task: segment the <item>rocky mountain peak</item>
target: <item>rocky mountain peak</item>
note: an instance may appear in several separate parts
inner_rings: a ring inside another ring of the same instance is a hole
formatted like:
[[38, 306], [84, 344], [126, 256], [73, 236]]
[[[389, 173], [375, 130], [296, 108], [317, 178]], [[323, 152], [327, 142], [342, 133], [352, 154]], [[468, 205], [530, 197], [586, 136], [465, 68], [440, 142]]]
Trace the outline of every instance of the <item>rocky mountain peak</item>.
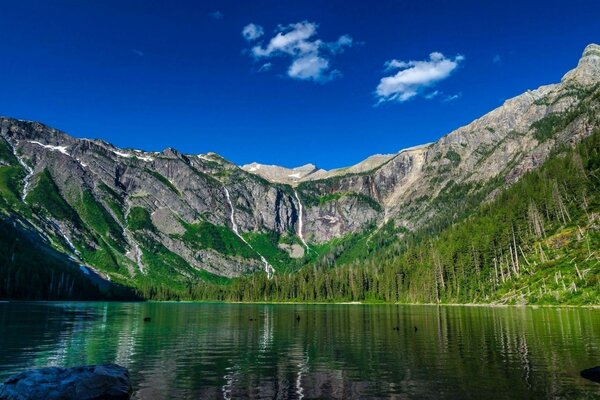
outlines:
[[600, 81], [600, 45], [592, 43], [586, 46], [576, 68], [564, 75], [562, 82], [574, 82], [585, 85], [589, 85], [594, 84]]
[[176, 149], [171, 147], [167, 147], [162, 151], [162, 155], [168, 158], [177, 158], [181, 157], [182, 154], [177, 150]]

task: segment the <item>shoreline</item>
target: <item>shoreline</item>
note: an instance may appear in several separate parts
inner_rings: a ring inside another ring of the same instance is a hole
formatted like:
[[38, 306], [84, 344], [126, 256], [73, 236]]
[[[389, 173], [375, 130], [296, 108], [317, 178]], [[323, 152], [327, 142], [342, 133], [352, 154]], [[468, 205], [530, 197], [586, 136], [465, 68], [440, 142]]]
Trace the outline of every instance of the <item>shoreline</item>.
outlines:
[[345, 305], [368, 306], [417, 306], [440, 307], [475, 307], [498, 308], [562, 308], [585, 309], [600, 309], [600, 305], [572, 305], [568, 304], [556, 305], [520, 304], [499, 304], [477, 303], [396, 303], [374, 302], [289, 302], [275, 301], [271, 302], [267, 301], [257, 302], [221, 301], [195, 301], [197, 300], [181, 301], [171, 300], [165, 301], [153, 300], [131, 301], [89, 300], [0, 300], [0, 304], [7, 303], [108, 303], [157, 303], [180, 304], [225, 304], [248, 305]]

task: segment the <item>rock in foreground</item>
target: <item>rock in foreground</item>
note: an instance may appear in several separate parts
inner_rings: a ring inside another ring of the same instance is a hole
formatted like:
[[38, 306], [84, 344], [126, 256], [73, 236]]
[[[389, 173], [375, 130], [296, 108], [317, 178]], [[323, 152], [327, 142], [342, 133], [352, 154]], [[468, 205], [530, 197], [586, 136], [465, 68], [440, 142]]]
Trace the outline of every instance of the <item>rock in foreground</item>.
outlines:
[[130, 399], [132, 390], [128, 370], [115, 364], [105, 364], [107, 365], [88, 366], [69, 368], [50, 367], [22, 372], [9, 377], [0, 387], [0, 400], [58, 399], [65, 400], [73, 399], [84, 400], [117, 399]]
[[591, 368], [581, 371], [580, 375], [584, 378], [595, 382], [600, 383], [600, 366], [596, 366], [598, 367]]

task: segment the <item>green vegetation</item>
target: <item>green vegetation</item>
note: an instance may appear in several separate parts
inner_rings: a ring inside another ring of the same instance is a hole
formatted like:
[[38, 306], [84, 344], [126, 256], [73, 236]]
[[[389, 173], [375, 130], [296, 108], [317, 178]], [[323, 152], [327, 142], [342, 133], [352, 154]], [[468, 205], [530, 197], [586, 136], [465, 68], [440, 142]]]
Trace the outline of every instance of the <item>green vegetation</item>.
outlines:
[[530, 128], [534, 130], [534, 137], [540, 142], [544, 142], [554, 137], [555, 134], [563, 130], [578, 118], [585, 115], [593, 119], [598, 117], [594, 115], [592, 103], [597, 102], [600, 97], [600, 84], [588, 89], [583, 89], [575, 87], [572, 88], [573, 95], [582, 100], [577, 105], [572, 107], [567, 111], [558, 113], [554, 112], [547, 115], [541, 119], [533, 123]]
[[81, 218], [85, 223], [87, 228], [92, 230], [101, 236], [107, 243], [116, 248], [119, 252], [123, 252], [125, 248], [125, 241], [123, 237], [121, 228], [111, 215], [96, 199], [90, 191], [84, 189], [76, 202], [75, 206]]
[[536, 99], [534, 102], [535, 105], [543, 105], [548, 106], [557, 104], [561, 100], [566, 97], [574, 97], [579, 100], [585, 97], [590, 94], [590, 90], [579, 86], [571, 86], [564, 89], [560, 95], [556, 97], [551, 101], [547, 96]]
[[186, 243], [193, 249], [199, 250], [204, 249], [213, 249], [222, 254], [228, 255], [241, 256], [245, 258], [258, 258], [257, 254], [251, 249], [229, 228], [225, 226], [218, 226], [206, 221], [201, 221], [193, 224], [189, 224], [182, 222], [186, 230], [183, 235], [176, 235], [177, 238], [182, 240]]
[[451, 149], [446, 153], [445, 158], [451, 161], [453, 167], [455, 167], [460, 163], [461, 159], [460, 155], [455, 151]]
[[16, 166], [0, 166], [0, 208], [4, 205], [14, 207], [18, 207], [21, 200], [20, 197], [20, 180], [23, 178], [22, 169]]
[[299, 260], [292, 259], [285, 251], [281, 250], [278, 246], [279, 242], [291, 241], [288, 239], [280, 239], [281, 237], [276, 232], [261, 233], [251, 232], [244, 233], [244, 237], [253, 248], [257, 252], [264, 256], [270, 264], [274, 267], [276, 271], [292, 271], [296, 269], [301, 265]]
[[532, 124], [531, 128], [535, 130], [534, 137], [540, 142], [544, 142], [553, 137], [555, 133], [565, 128], [577, 114], [561, 113], [551, 113]]
[[69, 221], [77, 225], [81, 225], [81, 220], [76, 212], [67, 202], [60, 193], [49, 171], [46, 169], [41, 173], [32, 179], [32, 185], [36, 181], [35, 185], [28, 195], [27, 200], [35, 211], [41, 212], [51, 216], [58, 220], [65, 221]]
[[2, 162], [9, 165], [18, 165], [18, 161], [9, 145], [5, 140], [1, 139], [0, 140], [0, 162]]
[[99, 183], [98, 187], [100, 191], [103, 194], [102, 198], [117, 218], [121, 223], [125, 222], [124, 207], [124, 202], [122, 197], [112, 189], [103, 183]]
[[173, 184], [172, 182], [165, 177], [159, 173], [155, 171], [151, 170], [147, 168], [144, 168], [144, 172], [145, 172], [151, 175], [162, 183], [170, 189], [171, 191], [179, 196], [181, 195], [179, 191]]
[[109, 244], [105, 242], [102, 238], [94, 238], [93, 240], [98, 243], [92, 245], [82, 241], [76, 241], [76, 245], [80, 253], [82, 258], [87, 264], [92, 265], [105, 272], [118, 273], [124, 272], [119, 263], [116, 255]]
[[138, 232], [135, 237], [139, 244], [142, 252], [142, 261], [146, 271], [136, 277], [136, 289], [139, 295], [146, 299], [167, 300], [178, 298], [183, 298], [190, 288], [205, 282], [212, 284], [225, 285], [229, 280], [206, 271], [193, 268], [180, 256], [170, 251], [166, 247], [149, 236]]
[[53, 300], [86, 300], [109, 299], [137, 299], [135, 295], [127, 289], [119, 286], [107, 284], [102, 288], [98, 287], [88, 279], [86, 275], [82, 274], [78, 265], [72, 262], [45, 243], [36, 232], [23, 230], [20, 226], [18, 221], [3, 217], [0, 221], [0, 284], [0, 299]]
[[141, 207], [132, 207], [127, 218], [127, 224], [128, 228], [132, 231], [146, 230], [151, 231], [155, 231], [155, 228], [152, 222], [150, 214], [147, 210]]

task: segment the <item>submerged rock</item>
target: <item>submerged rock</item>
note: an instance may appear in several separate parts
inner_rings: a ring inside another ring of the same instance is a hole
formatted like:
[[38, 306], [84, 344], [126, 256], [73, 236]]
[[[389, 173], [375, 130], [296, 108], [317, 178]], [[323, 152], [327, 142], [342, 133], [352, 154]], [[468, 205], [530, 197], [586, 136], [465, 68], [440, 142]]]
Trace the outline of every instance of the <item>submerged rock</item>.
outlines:
[[600, 366], [599, 366], [587, 369], [581, 371], [580, 375], [584, 378], [595, 382], [600, 383]]
[[128, 370], [116, 364], [106, 364], [68, 368], [51, 367], [21, 372], [10, 377], [0, 386], [0, 400], [58, 399], [64, 400], [75, 399], [79, 400], [122, 399], [130, 399], [132, 390]]

